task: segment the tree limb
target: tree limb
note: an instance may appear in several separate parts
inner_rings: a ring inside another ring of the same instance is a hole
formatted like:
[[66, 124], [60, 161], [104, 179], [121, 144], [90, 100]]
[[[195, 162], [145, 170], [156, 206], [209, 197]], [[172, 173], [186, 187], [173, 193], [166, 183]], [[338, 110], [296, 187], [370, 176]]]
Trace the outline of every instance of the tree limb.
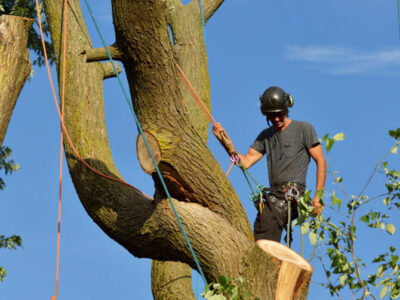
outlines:
[[[206, 60], [205, 48], [200, 44], [199, 48], [195, 47], [198, 43], [194, 42], [191, 51], [173, 51], [175, 46], [171, 44], [166, 18], [165, 5], [160, 1], [149, 2], [145, 0], [137, 1], [113, 0], [113, 13], [117, 45], [126, 55], [123, 61], [132, 93], [135, 97], [133, 103], [143, 129], [153, 135], [159, 145], [161, 153], [161, 159], [159, 165], [172, 196], [182, 201], [192, 201], [202, 205], [221, 215], [240, 231], [246, 234], [249, 240], [253, 239], [251, 229], [245, 212], [234, 190], [217, 162], [213, 157], [204, 140], [203, 135], [206, 131], [196, 126], [205, 119], [204, 115], [199, 119], [185, 112], [185, 108], [194, 107], [199, 111], [197, 105], [189, 94], [181, 94], [181, 84], [177, 76], [176, 57], [180, 57], [189, 71], [199, 77], [198, 85], [209, 88], [208, 75]], [[190, 46], [191, 36], [198, 36], [191, 30], [190, 23], [180, 23], [178, 37], [185, 37]], [[190, 56], [196, 61], [205, 58], [200, 69], [190, 65]], [[183, 20], [190, 15], [181, 15], [178, 10], [175, 14], [180, 16], [177, 20]], [[188, 32], [184, 32], [184, 25], [189, 26]], [[161, 187], [156, 180], [156, 187]], [[180, 99], [185, 103], [183, 108]]]
[[192, 287], [192, 269], [188, 265], [178, 262], [174, 262], [168, 261], [164, 262], [153, 260], [152, 265], [152, 271], [151, 275], [152, 281], [152, 293], [155, 300], [177, 300], [181, 299], [188, 300], [196, 300]]
[[[111, 62], [105, 62], [107, 63], [102, 63], [103, 71], [104, 71], [103, 78], [105, 79], [112, 78], [117, 76]], [[115, 62], [114, 62], [118, 73], [119, 75], [122, 71], [121, 67]]]
[[[225, 1], [223, 0], [202, 0], [203, 12], [203, 13], [205, 21], [206, 23], [211, 17], [218, 9], [222, 4]], [[191, 1], [194, 2], [198, 2], [196, 1]]]
[[19, 95], [31, 71], [31, 66], [29, 58], [29, 53], [27, 47], [28, 34], [34, 20], [16, 16], [4, 15], [0, 15], [0, 102], [0, 147], [4, 139], [13, 110]]
[[[109, 60], [109, 58], [106, 49], [103, 47], [99, 48], [97, 48], [85, 49], [82, 53], [86, 55], [86, 58], [87, 62], [92, 62], [96, 61]], [[107, 47], [110, 53], [112, 58], [116, 60], [121, 60], [123, 56], [123, 53], [114, 45], [110, 45], [112, 46]]]

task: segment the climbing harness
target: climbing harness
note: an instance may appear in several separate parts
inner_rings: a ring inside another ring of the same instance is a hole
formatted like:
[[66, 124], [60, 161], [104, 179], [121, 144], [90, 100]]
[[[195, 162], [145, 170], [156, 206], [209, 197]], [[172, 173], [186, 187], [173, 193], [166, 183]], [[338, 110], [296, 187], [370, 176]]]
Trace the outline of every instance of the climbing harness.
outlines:
[[[275, 216], [279, 226], [283, 227], [284, 225], [281, 220], [282, 218], [282, 214], [287, 214], [287, 222], [286, 229], [287, 233], [286, 237], [286, 241], [289, 248], [291, 243], [291, 223], [293, 215], [292, 210], [292, 206], [297, 207], [302, 192], [300, 190], [304, 189], [301, 185], [289, 182], [289, 183], [278, 186], [270, 187], [269, 188], [258, 184], [248, 171], [242, 168], [243, 173], [251, 191], [249, 198], [254, 204], [259, 213], [259, 218], [261, 218], [265, 203], [268, 202], [272, 204], [270, 208]], [[256, 183], [256, 187], [254, 190], [249, 180], [248, 175]]]

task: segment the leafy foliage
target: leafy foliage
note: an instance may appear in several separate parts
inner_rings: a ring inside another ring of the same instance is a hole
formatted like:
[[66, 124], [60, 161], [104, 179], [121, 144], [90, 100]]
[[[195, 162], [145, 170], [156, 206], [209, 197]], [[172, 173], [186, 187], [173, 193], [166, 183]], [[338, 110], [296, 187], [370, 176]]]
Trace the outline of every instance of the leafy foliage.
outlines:
[[[201, 296], [208, 300], [243, 300], [247, 298], [248, 294], [244, 287], [243, 279], [241, 277], [233, 281], [231, 277], [220, 275], [217, 283], [211, 283], [206, 286], [204, 292]], [[255, 298], [255, 300], [260, 300], [259, 298]]]
[[[12, 153], [11, 149], [7, 147], [0, 147], [0, 171], [4, 169], [5, 176], [6, 175], [10, 174], [14, 171], [16, 171], [19, 169], [19, 165], [17, 164], [10, 158]], [[5, 186], [5, 182], [1, 177], [0, 179], [0, 190], [3, 190]]]
[[[11, 15], [24, 17], [33, 19], [37, 21], [37, 16], [36, 11], [35, 0], [0, 0], [0, 15]], [[36, 65], [41, 66], [45, 64], [44, 55], [40, 34], [36, 28], [33, 25], [29, 32], [28, 41], [28, 49], [34, 51], [37, 56], [32, 65]], [[55, 61], [54, 50], [52, 44], [46, 41], [45, 44], [48, 55], [49, 61], [52, 65]], [[49, 37], [50, 29], [45, 16], [42, 12], [41, 14], [41, 18], [43, 22], [43, 31], [46, 37]]]
[[[339, 198], [334, 190], [325, 196], [329, 201], [325, 205], [338, 215], [333, 221], [331, 217], [326, 217], [322, 214], [314, 216], [310, 203], [309, 191], [299, 202], [299, 216], [294, 224], [300, 227], [302, 237], [308, 233], [310, 242], [314, 247], [314, 252], [311, 259], [315, 256], [316, 249], [326, 276], [326, 283], [320, 283], [334, 295], [341, 299], [340, 292], [346, 288], [352, 292], [353, 298], [362, 299], [369, 297], [376, 299], [371, 290], [380, 289], [379, 298], [395, 299], [400, 297], [400, 268], [399, 257], [394, 246], [390, 246], [389, 250], [373, 259], [367, 268], [367, 263], [356, 255], [355, 246], [357, 239], [357, 226], [366, 226], [371, 230], [380, 230], [392, 236], [396, 231], [395, 226], [389, 222], [394, 208], [400, 209], [400, 172], [393, 170], [389, 170], [389, 164], [382, 159], [376, 166], [367, 183], [358, 196], [349, 196], [341, 184], [343, 178], [337, 176], [330, 168], [329, 172], [345, 196], [344, 200]], [[372, 198], [362, 194], [378, 170], [386, 177], [386, 192], [380, 195]], [[330, 138], [327, 133], [322, 139], [327, 155], [331, 150], [336, 141], [344, 140], [344, 134], [337, 134]], [[397, 154], [397, 149], [400, 142], [400, 129], [388, 131], [395, 140], [395, 144], [384, 158], [390, 154]], [[379, 209], [373, 208], [368, 210], [368, 206], [379, 198], [383, 199], [383, 204]], [[375, 264], [379, 264], [376, 271], [368, 274]]]
[[[0, 248], [6, 248], [12, 250], [16, 250], [17, 248], [17, 246], [21, 246], [22, 245], [22, 241], [20, 237], [15, 235], [14, 235], [10, 237], [5, 237], [2, 235], [0, 235]], [[6, 275], [6, 270], [2, 267], [0, 265], [0, 282], [3, 281]]]
[[[7, 147], [0, 147], [0, 170], [4, 169], [6, 175], [10, 174], [14, 171], [18, 170], [19, 166], [18, 164], [14, 163], [14, 161], [10, 158], [12, 153], [11, 149]], [[22, 239], [18, 236], [14, 235], [10, 237], [6, 237], [0, 234], [0, 248], [6, 248], [10, 250], [16, 250], [18, 246], [22, 246]], [[0, 266], [0, 282], [3, 281], [6, 275], [6, 270]], [[0, 190], [4, 190], [5, 184], [2, 178], [0, 178]]]

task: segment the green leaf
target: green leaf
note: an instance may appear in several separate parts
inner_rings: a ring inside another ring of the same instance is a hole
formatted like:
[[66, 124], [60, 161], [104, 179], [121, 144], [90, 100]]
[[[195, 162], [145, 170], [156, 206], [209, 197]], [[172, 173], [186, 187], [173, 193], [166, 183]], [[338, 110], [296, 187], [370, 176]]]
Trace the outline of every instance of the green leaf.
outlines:
[[312, 230], [309, 234], [310, 243], [313, 245], [315, 245], [317, 241], [317, 234], [313, 231]]
[[343, 141], [345, 138], [345, 134], [343, 133], [337, 133], [337, 134], [333, 136], [333, 140], [338, 141]]
[[331, 150], [331, 149], [334, 143], [334, 140], [330, 138], [327, 140], [325, 147], [327, 153], [328, 152]]
[[236, 286], [232, 289], [232, 293], [231, 300], [238, 300], [239, 298], [239, 291], [238, 286]]
[[222, 275], [218, 277], [218, 281], [225, 289], [228, 286], [231, 280], [231, 278], [227, 276]]
[[333, 206], [337, 205], [338, 207], [339, 208], [340, 208], [342, 201], [341, 199], [336, 197], [335, 191], [333, 191], [332, 194], [332, 204]]
[[1, 283], [4, 279], [6, 275], [6, 270], [2, 267], [0, 267], [0, 281]]
[[393, 235], [395, 231], [395, 226], [392, 224], [388, 223], [386, 226], [386, 230], [389, 234]]
[[364, 215], [359, 219], [362, 221], [368, 224], [369, 224], [369, 215], [367, 214], [365, 215]]
[[395, 129], [397, 130], [389, 130], [389, 135], [396, 139], [399, 139], [400, 137], [400, 128]]
[[390, 152], [396, 155], [398, 152], [398, 145], [396, 142], [396, 146], [395, 144], [391, 149]]
[[387, 293], [387, 286], [384, 286], [381, 291], [380, 293], [380, 297], [381, 299], [385, 297]]
[[304, 235], [309, 231], [310, 224], [308, 223], [310, 222], [307, 222], [302, 224], [300, 230], [301, 228], [301, 234]]
[[340, 281], [340, 285], [343, 287], [345, 285], [347, 278], [347, 274], [342, 274], [344, 275], [340, 276], [339, 281]]
[[337, 177], [336, 180], [337, 183], [341, 183], [343, 180], [343, 178], [341, 177]]
[[325, 134], [322, 139], [325, 143], [326, 142], [329, 136], [329, 132], [328, 134]]

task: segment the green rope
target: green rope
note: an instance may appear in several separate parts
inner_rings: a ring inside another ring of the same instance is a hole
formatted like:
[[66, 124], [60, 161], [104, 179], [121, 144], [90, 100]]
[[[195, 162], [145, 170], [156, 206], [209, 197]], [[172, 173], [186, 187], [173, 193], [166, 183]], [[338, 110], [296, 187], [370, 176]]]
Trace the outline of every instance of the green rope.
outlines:
[[256, 185], [256, 186], [260, 186], [259, 185], [258, 183], [248, 170], [249, 169], [245, 169], [245, 171], [250, 177]]
[[87, 0], [85, 0], [86, 5], [88, 9], [90, 15], [93, 21], [100, 38], [109, 58], [114, 70], [121, 88], [126, 100], [127, 101], [138, 128], [139, 131], [143, 138], [146, 147], [149, 153], [165, 192], [168, 198], [172, 208], [180, 227], [182, 231], [191, 253], [193, 257], [199, 272], [201, 275], [205, 285], [207, 285], [207, 282], [203, 272], [196, 256], [187, 235], [177, 211], [174, 205], [166, 185], [156, 162], [142, 129], [141, 126], [128, 95], [123, 85], [120, 77], [110, 53], [102, 35], [99, 27], [95, 18], [93, 14], [90, 6]]
[[241, 167], [241, 169], [246, 180], [252, 192], [253, 195], [255, 193], [253, 188], [249, 180], [247, 175], [246, 174], [246, 169], [245, 169]]

